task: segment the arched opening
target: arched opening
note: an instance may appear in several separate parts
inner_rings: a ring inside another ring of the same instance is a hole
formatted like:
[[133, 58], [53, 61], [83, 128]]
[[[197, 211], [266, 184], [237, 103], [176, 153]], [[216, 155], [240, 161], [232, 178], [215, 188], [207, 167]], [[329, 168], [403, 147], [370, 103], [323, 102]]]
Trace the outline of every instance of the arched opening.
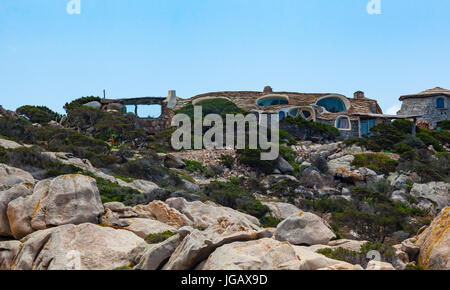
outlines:
[[162, 109], [161, 105], [153, 104], [155, 105], [126, 105], [126, 109], [127, 113], [132, 113], [139, 117], [140, 118], [147, 119], [145, 118], [155, 119], [160, 117], [162, 113]]
[[280, 111], [279, 114], [279, 120], [281, 120], [285, 118], [286, 117], [286, 113], [284, 111]]
[[287, 97], [279, 96], [267, 96], [269, 97], [264, 97], [258, 100], [257, 103], [258, 106], [266, 107], [269, 106], [288, 105], [289, 103], [289, 101]]
[[317, 105], [322, 107], [326, 110], [331, 113], [337, 113], [342, 112], [347, 110], [347, 108], [344, 102], [341, 98], [337, 97], [327, 97], [322, 99], [317, 102]]
[[341, 130], [350, 130], [351, 128], [351, 124], [349, 118], [345, 116], [341, 116], [336, 119], [336, 128], [340, 129]]
[[289, 115], [293, 117], [297, 117], [299, 113], [299, 111], [296, 107], [295, 109], [293, 109], [289, 111]]
[[440, 109], [446, 108], [445, 107], [445, 101], [443, 97], [439, 97], [436, 102], [436, 107]]

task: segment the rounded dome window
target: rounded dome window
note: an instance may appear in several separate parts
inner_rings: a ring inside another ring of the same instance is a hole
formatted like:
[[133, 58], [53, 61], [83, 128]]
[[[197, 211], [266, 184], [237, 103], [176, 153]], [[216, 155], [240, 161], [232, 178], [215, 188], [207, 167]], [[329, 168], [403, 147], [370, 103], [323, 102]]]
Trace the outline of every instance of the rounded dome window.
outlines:
[[322, 107], [326, 109], [328, 112], [333, 113], [337, 113], [345, 111], [347, 109], [345, 104], [340, 98], [336, 97], [329, 97], [319, 100], [317, 103], [317, 105]]

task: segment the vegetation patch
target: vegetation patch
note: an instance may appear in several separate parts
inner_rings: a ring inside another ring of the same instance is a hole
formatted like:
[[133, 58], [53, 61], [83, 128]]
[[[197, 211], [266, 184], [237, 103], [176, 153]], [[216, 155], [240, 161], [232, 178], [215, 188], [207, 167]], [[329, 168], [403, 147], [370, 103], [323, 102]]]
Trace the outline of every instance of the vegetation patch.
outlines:
[[352, 161], [352, 166], [359, 168], [364, 167], [369, 168], [379, 173], [388, 174], [395, 171], [397, 166], [398, 166], [398, 162], [392, 159], [387, 157], [383, 154], [359, 154], [354, 156], [355, 158], [353, 162]]
[[222, 205], [228, 207], [232, 208], [256, 217], [261, 219], [265, 214], [269, 212], [269, 208], [263, 204], [252, 195], [243, 184], [238, 184], [230, 182], [223, 182], [213, 181], [213, 182], [205, 186], [203, 192], [209, 199]]
[[147, 236], [144, 240], [149, 244], [155, 244], [160, 243], [164, 241], [177, 234], [177, 233], [170, 231], [166, 231], [162, 233], [151, 234]]
[[43, 106], [31, 106], [27, 105], [19, 108], [16, 111], [17, 114], [22, 115], [29, 119], [32, 123], [46, 124], [51, 121], [58, 121], [61, 117], [61, 115], [55, 112], [54, 112], [47, 107]]

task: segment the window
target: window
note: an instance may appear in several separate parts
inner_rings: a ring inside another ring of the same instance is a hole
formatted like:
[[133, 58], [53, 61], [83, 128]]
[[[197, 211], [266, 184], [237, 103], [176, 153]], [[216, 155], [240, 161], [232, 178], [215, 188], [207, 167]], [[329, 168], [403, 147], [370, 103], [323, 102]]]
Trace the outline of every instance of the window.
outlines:
[[302, 113], [303, 118], [307, 120], [309, 120], [312, 116], [311, 112], [307, 110], [303, 110]]
[[325, 98], [318, 101], [317, 104], [317, 105], [322, 107], [326, 109], [329, 112], [334, 113], [338, 113], [346, 110], [346, 107], [344, 103], [340, 98], [334, 97], [328, 97], [330, 98]]
[[444, 98], [441, 97], [437, 99], [437, 105], [436, 103], [437, 108], [441, 109], [444, 108], [445, 108], [445, 102]]
[[131, 105], [127, 105], [126, 108], [127, 112], [130, 113], [136, 114], [137, 113], [138, 118], [158, 118], [162, 115], [162, 110], [161, 105], [137, 105], [139, 106]]
[[289, 114], [290, 115], [293, 117], [297, 117], [299, 111], [297, 110], [299, 109], [294, 109], [290, 111]]
[[284, 111], [280, 111], [279, 114], [279, 120], [280, 120], [284, 119], [286, 115]]
[[370, 130], [376, 125], [376, 120], [374, 119], [366, 119], [364, 120], [360, 120], [360, 132], [361, 136], [365, 135], [369, 135], [370, 134]]
[[349, 130], [350, 128], [350, 121], [348, 117], [339, 117], [336, 121], [336, 127], [339, 129]]
[[266, 107], [267, 106], [287, 105], [289, 104], [289, 100], [283, 97], [268, 97], [266, 98], [265, 98], [258, 100], [257, 105], [260, 106]]

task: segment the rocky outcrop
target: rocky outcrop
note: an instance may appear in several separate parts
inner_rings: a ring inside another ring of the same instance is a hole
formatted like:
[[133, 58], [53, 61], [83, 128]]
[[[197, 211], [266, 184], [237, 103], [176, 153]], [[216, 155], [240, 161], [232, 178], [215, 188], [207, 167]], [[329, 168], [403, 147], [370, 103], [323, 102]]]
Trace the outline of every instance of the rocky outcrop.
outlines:
[[384, 262], [372, 260], [372, 261], [369, 262], [366, 268], [366, 270], [395, 270], [395, 269], [392, 264]]
[[122, 229], [124, 229], [132, 232], [141, 238], [145, 238], [151, 234], [163, 233], [167, 231], [176, 232], [176, 228], [161, 222], [154, 220], [142, 218], [132, 218], [128, 219], [125, 219], [125, 222], [130, 224]]
[[293, 167], [282, 157], [280, 156], [276, 161], [276, 167], [281, 173], [286, 174], [291, 174], [295, 171]]
[[104, 210], [96, 184], [95, 179], [86, 176], [74, 174], [76, 175], [65, 175], [52, 179], [41, 181], [35, 187], [32, 195], [25, 197], [20, 197], [9, 203], [7, 213], [12, 233], [15, 238], [21, 238], [35, 231], [66, 224], [98, 223], [100, 215], [103, 214]]
[[22, 243], [18, 241], [3, 241], [5, 242], [0, 242], [0, 270], [11, 270], [11, 268], [13, 264], [14, 259], [20, 250], [22, 246]]
[[296, 245], [312, 245], [321, 244], [326, 245], [331, 239], [335, 238], [335, 234], [330, 230], [322, 219], [316, 215], [307, 212], [301, 213], [290, 217], [279, 224], [275, 234], [275, 238], [280, 241], [286, 241]]
[[6, 149], [15, 149], [23, 147], [24, 146], [14, 141], [8, 140], [0, 137], [0, 147], [2, 147]]
[[218, 220], [224, 217], [228, 219], [232, 223], [239, 224], [245, 227], [258, 230], [260, 225], [259, 220], [254, 217], [237, 211], [230, 208], [220, 206], [208, 201], [204, 203], [199, 201], [189, 202], [182, 198], [172, 198], [165, 201], [169, 206], [176, 209], [187, 217], [192, 222], [192, 226], [198, 228], [206, 228], [212, 225], [216, 225]]
[[450, 270], [450, 207], [445, 207], [434, 220], [430, 226], [420, 234], [418, 236], [414, 244], [420, 248], [420, 252], [418, 261], [420, 265], [426, 269], [433, 270]]
[[176, 209], [171, 207], [167, 204], [161, 201], [154, 201], [146, 205], [137, 205], [132, 209], [140, 215], [151, 218], [167, 224], [176, 228], [178, 228], [192, 224], [192, 221], [187, 217]]
[[34, 184], [35, 182], [33, 176], [29, 173], [21, 169], [9, 166], [5, 164], [0, 164], [0, 185], [13, 186], [17, 184], [24, 183], [29, 183]]
[[244, 242], [235, 242], [222, 246], [213, 252], [202, 265], [197, 268], [201, 270], [295, 270], [299, 269], [300, 261], [297, 257], [296, 253], [290, 244], [281, 242], [267, 238], [257, 240]]
[[31, 183], [22, 183], [16, 185], [5, 191], [0, 191], [0, 236], [8, 237], [12, 236], [9, 219], [8, 220], [7, 212], [8, 206], [10, 202], [20, 197], [25, 197], [32, 194], [34, 185]]
[[240, 224], [237, 224], [226, 218], [220, 218], [217, 222], [215, 226], [208, 227], [205, 231], [193, 230], [181, 243], [177, 248], [163, 269], [168, 270], [188, 270], [193, 269], [196, 265], [204, 260], [219, 247], [237, 241], [249, 241], [271, 236], [270, 231], [262, 230], [257, 231], [244, 226]]
[[66, 225], [39, 231], [32, 233], [22, 240], [23, 245], [19, 253], [14, 260], [13, 270], [111, 270], [123, 266], [131, 264], [129, 256], [130, 252], [145, 241], [131, 232], [123, 230], [117, 230], [86, 223], [79, 225]]
[[419, 201], [419, 206], [423, 208], [429, 209], [436, 213], [445, 207], [450, 205], [450, 196], [449, 192], [450, 188], [450, 184], [443, 182], [432, 182], [427, 184], [414, 184], [411, 190], [410, 194], [414, 197]]
[[302, 211], [292, 204], [280, 202], [261, 202], [265, 205], [269, 207], [270, 211], [270, 215], [278, 219], [284, 220], [293, 215], [297, 215], [301, 213]]

